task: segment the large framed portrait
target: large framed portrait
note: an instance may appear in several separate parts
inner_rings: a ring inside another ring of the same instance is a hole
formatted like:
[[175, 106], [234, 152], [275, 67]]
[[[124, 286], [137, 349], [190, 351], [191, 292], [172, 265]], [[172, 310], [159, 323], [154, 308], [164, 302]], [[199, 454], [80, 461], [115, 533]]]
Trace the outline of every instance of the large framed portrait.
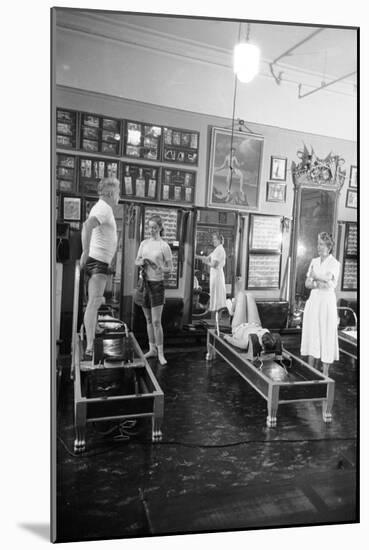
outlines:
[[209, 167], [208, 199], [207, 206], [244, 210], [256, 210], [258, 207], [263, 147], [263, 136], [244, 132], [233, 132], [229, 129], [217, 128], [212, 128]]

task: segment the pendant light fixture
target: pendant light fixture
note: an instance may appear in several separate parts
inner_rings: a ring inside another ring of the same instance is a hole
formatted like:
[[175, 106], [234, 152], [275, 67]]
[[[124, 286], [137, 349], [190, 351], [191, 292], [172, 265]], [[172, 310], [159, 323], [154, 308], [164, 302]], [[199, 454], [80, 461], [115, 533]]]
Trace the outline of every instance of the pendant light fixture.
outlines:
[[[260, 53], [259, 47], [249, 42], [250, 28], [250, 23], [247, 23], [247, 29], [246, 40], [238, 43], [234, 49], [234, 71], [236, 74], [239, 81], [243, 83], [248, 83], [259, 73]], [[239, 35], [241, 35], [241, 22], [240, 25], [240, 30]]]

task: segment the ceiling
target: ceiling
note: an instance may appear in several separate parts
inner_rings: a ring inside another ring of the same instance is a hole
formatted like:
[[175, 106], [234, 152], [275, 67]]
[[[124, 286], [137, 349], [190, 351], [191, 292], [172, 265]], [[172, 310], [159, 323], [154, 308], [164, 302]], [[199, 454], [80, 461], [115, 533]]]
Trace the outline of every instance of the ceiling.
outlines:
[[[320, 76], [326, 82], [343, 77], [357, 71], [357, 32], [355, 28], [337, 28], [321, 27], [321, 31], [309, 40], [295, 48], [300, 43], [320, 28], [316, 26], [250, 22], [249, 40], [260, 47], [262, 60], [269, 64], [292, 48], [291, 55], [284, 56], [277, 62], [276, 73], [279, 66], [285, 69], [289, 67]], [[100, 11], [93, 14], [106, 22], [110, 21], [115, 25], [129, 25], [153, 35], [167, 36], [188, 44], [203, 46], [223, 52], [232, 51], [240, 32], [241, 38], [245, 40], [248, 26], [246, 21], [241, 24], [237, 21], [181, 17], [175, 17], [104, 12]], [[351, 83], [356, 83], [356, 75], [350, 75], [346, 80]]]

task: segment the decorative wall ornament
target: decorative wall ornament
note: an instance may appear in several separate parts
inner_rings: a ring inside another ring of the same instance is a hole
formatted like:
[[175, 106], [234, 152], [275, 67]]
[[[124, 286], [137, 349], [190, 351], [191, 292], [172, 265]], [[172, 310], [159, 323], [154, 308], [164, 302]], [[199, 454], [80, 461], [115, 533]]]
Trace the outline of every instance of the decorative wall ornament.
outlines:
[[341, 189], [345, 181], [346, 176], [345, 161], [341, 156], [330, 153], [324, 158], [319, 158], [314, 151], [312, 147], [310, 152], [304, 143], [304, 148], [297, 151], [297, 156], [300, 161], [298, 164], [292, 161], [291, 169], [294, 186], [306, 185], [310, 184], [318, 186], [329, 187], [333, 187]]

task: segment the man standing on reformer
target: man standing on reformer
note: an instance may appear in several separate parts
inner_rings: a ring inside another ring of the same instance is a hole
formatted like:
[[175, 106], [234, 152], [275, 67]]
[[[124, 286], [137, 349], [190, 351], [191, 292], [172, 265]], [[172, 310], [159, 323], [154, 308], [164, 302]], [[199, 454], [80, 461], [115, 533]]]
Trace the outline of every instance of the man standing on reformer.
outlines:
[[107, 281], [108, 269], [116, 252], [117, 242], [117, 232], [116, 223], [112, 207], [119, 203], [119, 180], [114, 177], [103, 178], [100, 184], [100, 198], [90, 211], [89, 215], [82, 228], [82, 255], [80, 261], [80, 266], [89, 278], [88, 283], [88, 301], [84, 316], [84, 324], [87, 342], [84, 357], [85, 361], [92, 360], [94, 339], [95, 335], [98, 309], [105, 302], [104, 293]]

